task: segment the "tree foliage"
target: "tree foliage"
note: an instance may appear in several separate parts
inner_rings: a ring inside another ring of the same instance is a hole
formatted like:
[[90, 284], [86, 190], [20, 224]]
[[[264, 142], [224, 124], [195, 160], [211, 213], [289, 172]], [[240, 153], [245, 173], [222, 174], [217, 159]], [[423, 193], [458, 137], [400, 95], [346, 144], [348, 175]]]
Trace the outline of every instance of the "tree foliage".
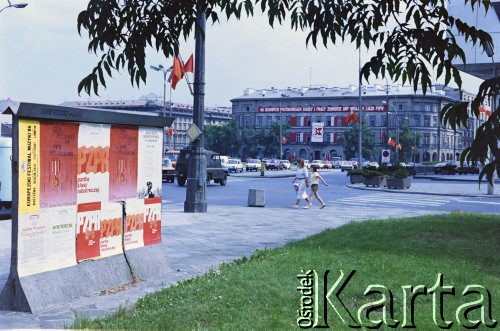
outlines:
[[[349, 130], [343, 133], [339, 140], [340, 144], [343, 146], [345, 159], [350, 159], [354, 157], [358, 157], [358, 153], [359, 149], [358, 147], [359, 141], [359, 125], [357, 124], [352, 126]], [[375, 149], [375, 140], [374, 135], [372, 130], [364, 125], [365, 121], [363, 121], [362, 130], [362, 157], [368, 160], [374, 160], [378, 158], [379, 153]]]
[[205, 126], [204, 134], [205, 136], [205, 147], [210, 150], [214, 151], [222, 155], [226, 155], [233, 156], [238, 155], [240, 145], [240, 141], [237, 133], [236, 124], [234, 121], [231, 121], [222, 125], [209, 125]]
[[[152, 47], [161, 52], [168, 58], [178, 53], [180, 39], [188, 39], [194, 29], [197, 16], [204, 15], [213, 22], [218, 21], [220, 16], [240, 18], [242, 14], [253, 15], [255, 6], [268, 16], [269, 25], [290, 23], [292, 29], [308, 31], [306, 43], [317, 47], [319, 43], [327, 46], [341, 42], [355, 42], [358, 47], [375, 48], [375, 56], [362, 66], [361, 75], [367, 80], [372, 75], [412, 84], [416, 91], [420, 85], [424, 93], [432, 86], [431, 76], [434, 72], [437, 79], [444, 76], [446, 85], [453, 80], [461, 87], [460, 71], [451, 64], [457, 59], [466, 62], [464, 51], [457, 43], [456, 37], [463, 37], [472, 44], [479, 44], [483, 49], [493, 46], [491, 37], [485, 32], [466, 22], [449, 14], [447, 10], [448, 0], [388, 0], [384, 1], [342, 0], [188, 0], [180, 1], [158, 0], [90, 0], [87, 8], [78, 15], [78, 31], [86, 30], [90, 40], [88, 50], [102, 56], [90, 74], [79, 83], [78, 90], [97, 94], [99, 85], [106, 87], [105, 73], [110, 77], [114, 71], [126, 69], [133, 85], [139, 85], [140, 81], [146, 82], [147, 75], [145, 59], [145, 47]], [[491, 183], [495, 169], [500, 175], [500, 163], [496, 141], [499, 137], [498, 122], [499, 108], [493, 110], [490, 120], [482, 126], [471, 148], [464, 153], [464, 160], [476, 160], [485, 165], [480, 180], [485, 174]], [[443, 110], [441, 118], [443, 122], [458, 125], [471, 116], [478, 116], [480, 106], [489, 95], [498, 94], [498, 76], [484, 83], [474, 101], [469, 105], [461, 104], [449, 106]], [[472, 7], [481, 6], [488, 10], [491, 0], [465, 0]], [[493, 157], [488, 158], [488, 151], [492, 153]]]
[[417, 152], [415, 148], [419, 145], [420, 135], [414, 133], [406, 123], [402, 128], [399, 134], [399, 143], [403, 146], [399, 153], [399, 162], [413, 162], [412, 156]]

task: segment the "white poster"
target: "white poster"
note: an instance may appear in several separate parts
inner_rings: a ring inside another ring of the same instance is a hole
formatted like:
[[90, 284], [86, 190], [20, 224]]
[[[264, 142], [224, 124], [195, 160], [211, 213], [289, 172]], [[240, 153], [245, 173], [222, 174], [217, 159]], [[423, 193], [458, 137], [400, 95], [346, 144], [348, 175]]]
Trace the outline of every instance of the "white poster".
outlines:
[[21, 277], [54, 270], [76, 265], [75, 244], [75, 230], [76, 206], [65, 206], [42, 209], [37, 212], [23, 214], [19, 214], [18, 219], [19, 228], [18, 237], [18, 272]]
[[139, 130], [138, 153], [138, 171], [137, 194], [137, 198], [152, 198], [161, 196], [162, 174], [162, 156], [163, 130], [160, 128], [152, 128], [140, 127]]
[[109, 158], [110, 136], [110, 125], [82, 123], [79, 128], [78, 139], [78, 157], [77, 180], [77, 200], [79, 204], [84, 203], [102, 201], [107, 201], [109, 197]]
[[312, 123], [312, 127], [311, 142], [323, 142], [324, 128], [324, 123], [323, 123], [315, 122], [317, 123]]

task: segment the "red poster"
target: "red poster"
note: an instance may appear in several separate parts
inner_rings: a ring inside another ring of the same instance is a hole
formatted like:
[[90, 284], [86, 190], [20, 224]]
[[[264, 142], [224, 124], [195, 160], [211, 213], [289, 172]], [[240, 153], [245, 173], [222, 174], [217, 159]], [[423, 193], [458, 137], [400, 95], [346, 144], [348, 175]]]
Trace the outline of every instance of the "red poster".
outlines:
[[154, 198], [148, 198], [144, 199], [144, 204], [145, 210], [143, 231], [144, 241], [144, 246], [149, 245], [156, 244], [161, 242], [161, 197]]
[[76, 253], [77, 261], [79, 262], [84, 260], [93, 259], [100, 257], [100, 241], [101, 235], [100, 224], [101, 202], [89, 203], [79, 204], [77, 210], [76, 248]]
[[79, 124], [44, 121], [40, 121], [40, 139], [41, 143], [40, 150], [40, 207], [44, 208], [71, 205], [76, 205], [77, 189], [77, 178], [76, 174], [77, 168], [78, 134]]
[[110, 136], [109, 174], [109, 201], [125, 200], [136, 196], [138, 168], [138, 127], [112, 126]]

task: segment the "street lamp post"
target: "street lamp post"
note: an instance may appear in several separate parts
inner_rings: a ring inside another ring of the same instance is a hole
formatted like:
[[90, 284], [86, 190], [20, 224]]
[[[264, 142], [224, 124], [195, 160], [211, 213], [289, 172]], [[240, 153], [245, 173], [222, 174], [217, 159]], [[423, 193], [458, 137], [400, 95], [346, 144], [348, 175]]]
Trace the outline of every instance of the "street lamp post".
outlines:
[[[163, 87], [163, 107], [162, 116], [165, 117], [166, 115], [166, 91], [167, 75], [174, 69], [171, 67], [167, 69], [161, 64], [157, 65], [159, 66], [152, 66], [151, 64], [150, 68], [156, 71], [161, 71], [163, 74], [164, 82]], [[170, 100], [169, 104], [170, 110], [170, 117], [172, 117], [172, 113], [171, 94], [171, 90], [172, 88], [170, 86]], [[171, 144], [172, 137], [171, 135], [170, 138], [170, 142]], [[163, 146], [163, 149], [165, 153], [165, 146]]]
[[197, 126], [202, 133], [192, 144], [192, 156], [188, 161], [188, 173], [186, 195], [186, 199], [184, 203], [184, 212], [195, 213], [203, 213], [207, 212], [206, 190], [206, 170], [207, 162], [204, 151], [204, 106], [205, 84], [205, 59], [206, 15], [203, 10], [199, 10], [197, 14], [195, 34], [195, 62], [194, 85], [193, 112], [193, 124]]
[[[491, 58], [492, 62], [492, 67], [493, 71], [492, 73], [492, 77], [496, 77], [496, 65], [494, 59], [494, 50], [492, 45], [488, 43], [485, 48], [485, 52], [487, 53], [487, 56]], [[496, 101], [497, 97], [496, 92], [496, 88], [495, 90], [495, 94], [493, 95], [491, 107], [491, 110], [493, 113], [496, 109]], [[488, 189], [487, 194], [489, 195], [493, 195], [494, 191], [494, 190], [493, 186], [489, 183], [488, 184]], [[492, 158], [495, 158], [495, 155], [492, 155]]]
[[16, 8], [20, 9], [25, 7], [29, 4], [27, 3], [21, 3], [13, 4], [9, 1], [11, 0], [7, 0], [8, 4], [7, 6], [3, 7], [0, 11], [1, 12], [6, 9], [9, 8]]

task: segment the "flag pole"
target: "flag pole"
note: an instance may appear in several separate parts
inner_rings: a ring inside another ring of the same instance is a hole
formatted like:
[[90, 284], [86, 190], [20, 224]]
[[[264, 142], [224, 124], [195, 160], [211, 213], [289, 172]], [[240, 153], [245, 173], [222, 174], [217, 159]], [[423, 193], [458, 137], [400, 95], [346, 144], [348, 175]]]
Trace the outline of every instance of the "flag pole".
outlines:
[[358, 168], [359, 170], [362, 166], [362, 161], [361, 163], [362, 157], [362, 123], [363, 119], [362, 117], [361, 94], [361, 82], [362, 84], [361, 77], [361, 43], [358, 50], [358, 78], [359, 76], [358, 85], [358, 92], [359, 92], [358, 96], [359, 98], [358, 103], [359, 121], [358, 119], [359, 129], [359, 140], [358, 149], [359, 159]]
[[[187, 75], [187, 73], [185, 73], [184, 77], [186, 81], [190, 91], [191, 95], [194, 95], [191, 85], [191, 84]], [[183, 66], [185, 64], [180, 54], [179, 53], [179, 58], [181, 61]]]

